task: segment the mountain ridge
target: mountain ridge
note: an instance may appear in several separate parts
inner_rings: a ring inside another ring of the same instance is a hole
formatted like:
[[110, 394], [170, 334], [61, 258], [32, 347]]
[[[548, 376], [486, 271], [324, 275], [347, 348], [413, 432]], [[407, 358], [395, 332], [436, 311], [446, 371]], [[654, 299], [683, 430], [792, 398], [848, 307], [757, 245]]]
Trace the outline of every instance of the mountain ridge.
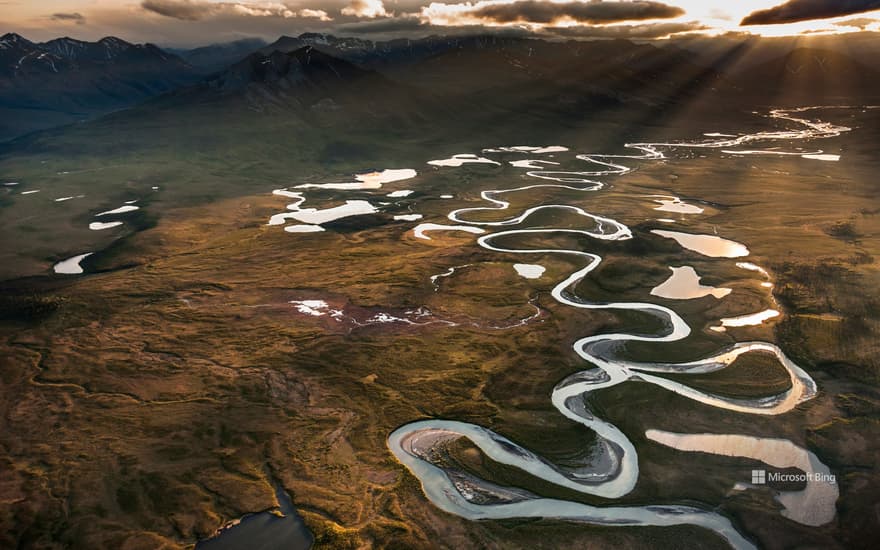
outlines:
[[180, 58], [163, 50], [154, 44], [133, 44], [115, 37], [105, 37], [92, 43], [63, 36], [40, 44], [13, 33], [9, 33], [0, 37], [0, 140], [26, 132], [81, 120], [137, 104], [144, 100], [196, 81], [200, 74]]
[[[173, 53], [148, 43], [137, 45], [109, 36], [92, 43], [64, 37], [39, 44], [13, 33], [0, 37], [0, 115], [4, 109], [24, 109], [28, 118], [37, 113], [51, 113], [46, 124], [69, 122], [124, 108], [167, 94], [171, 97], [149, 104], [184, 109], [188, 103], [224, 100], [234, 109], [233, 95], [240, 92], [248, 109], [257, 111], [298, 109], [318, 104], [328, 112], [339, 111], [343, 104], [353, 112], [393, 113], [392, 100], [400, 103], [397, 112], [454, 113], [517, 113], [526, 110], [556, 118], [568, 110], [579, 112], [636, 104], [647, 106], [678, 105], [698, 97], [705, 102], [780, 101], [812, 103], [828, 98], [877, 96], [879, 75], [843, 53], [796, 48], [781, 56], [746, 65], [740, 63], [752, 46], [745, 43], [711, 56], [699, 56], [677, 45], [663, 45], [626, 40], [550, 41], [529, 37], [490, 35], [432, 36], [419, 39], [372, 40], [313, 33], [280, 37], [271, 44], [249, 39]], [[205, 76], [205, 64], [199, 70], [186, 62], [180, 55], [202, 56], [210, 64], [234, 58], [233, 62]], [[304, 60], [313, 54], [326, 73], [313, 72]], [[817, 59], [830, 59], [834, 74], [822, 71]], [[796, 79], [792, 63], [812, 67]], [[363, 77], [370, 85], [359, 89], [349, 81]], [[346, 79], [329, 78], [335, 69], [346, 73]]]

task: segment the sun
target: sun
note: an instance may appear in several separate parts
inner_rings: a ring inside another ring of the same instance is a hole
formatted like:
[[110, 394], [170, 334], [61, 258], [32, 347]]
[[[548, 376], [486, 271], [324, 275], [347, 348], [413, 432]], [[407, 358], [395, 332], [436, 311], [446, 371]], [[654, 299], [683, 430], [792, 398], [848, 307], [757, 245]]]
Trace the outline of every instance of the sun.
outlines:
[[[751, 13], [783, 4], [785, 0], [738, 0], [734, 2], [727, 1], [680, 0], [668, 2], [685, 10], [685, 15], [670, 21], [679, 22], [696, 21], [707, 27], [706, 34], [715, 35], [731, 32], [744, 32], [756, 35], [769, 37], [790, 36], [815, 33], [834, 34], [852, 32], [854, 28], [840, 25], [841, 22], [852, 18], [852, 15], [839, 17], [773, 25], [740, 25], [741, 21]], [[868, 30], [880, 30], [880, 10], [858, 15], [870, 18], [874, 14], [879, 20], [868, 26]]]

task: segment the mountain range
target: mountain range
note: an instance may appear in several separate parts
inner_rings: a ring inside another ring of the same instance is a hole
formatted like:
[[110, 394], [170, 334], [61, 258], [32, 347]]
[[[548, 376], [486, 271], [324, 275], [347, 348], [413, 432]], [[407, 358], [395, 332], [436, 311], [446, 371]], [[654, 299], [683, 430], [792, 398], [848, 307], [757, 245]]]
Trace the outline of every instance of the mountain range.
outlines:
[[67, 38], [60, 38], [42, 43], [34, 43], [16, 34], [7, 34], [0, 37], [0, 115], [0, 139], [7, 138], [32, 130], [86, 119], [115, 110], [131, 106], [147, 99], [197, 81], [201, 74], [179, 57], [150, 44], [132, 44], [114, 37], [107, 37], [93, 43]]
[[223, 100], [226, 109], [239, 107], [260, 112], [280, 109], [314, 114], [319, 111], [345, 120], [346, 111], [375, 118], [381, 114], [422, 120], [473, 111], [478, 117], [531, 111], [561, 117], [616, 105], [670, 106], [699, 94], [718, 101], [824, 102], [876, 96], [880, 79], [870, 44], [851, 51], [797, 47], [793, 44], [749, 40], [727, 41], [725, 49], [701, 50], [697, 41], [677, 41], [662, 45], [615, 40], [561, 42], [510, 36], [432, 36], [416, 40], [402, 39], [376, 41], [308, 32], [297, 37], [283, 36], [270, 45], [256, 38], [186, 50], [164, 50], [152, 44], [132, 44], [111, 36], [91, 43], [65, 37], [37, 44], [13, 33], [0, 37], [0, 139], [8, 139], [29, 131], [87, 119], [155, 99], [136, 109], [136, 113], [173, 109], [185, 120], [187, 110]]
[[184, 110], [190, 105], [211, 102], [222, 104], [224, 109], [234, 110], [243, 106], [257, 112], [287, 112], [287, 116], [309, 117], [316, 124], [320, 114], [329, 115], [338, 112], [344, 118], [366, 115], [373, 118], [413, 112], [425, 107], [431, 95], [408, 85], [393, 81], [379, 73], [325, 53], [313, 46], [305, 46], [289, 52], [274, 50], [270, 53], [254, 52], [223, 71], [213, 74], [197, 85], [186, 88], [155, 102], [156, 106], [172, 104]]

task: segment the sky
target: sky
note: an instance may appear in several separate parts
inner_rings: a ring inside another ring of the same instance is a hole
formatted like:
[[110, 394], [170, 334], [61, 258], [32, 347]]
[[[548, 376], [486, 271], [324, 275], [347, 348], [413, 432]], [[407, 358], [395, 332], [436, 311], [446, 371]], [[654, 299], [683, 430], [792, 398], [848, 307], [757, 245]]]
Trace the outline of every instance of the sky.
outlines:
[[272, 41], [282, 34], [295, 35], [305, 32], [322, 32], [376, 39], [460, 33], [490, 32], [535, 34], [549, 38], [622, 38], [652, 40], [700, 34], [746, 33], [765, 36], [795, 36], [880, 30], [880, 0], [469, 0], [37, 0], [0, 0], [0, 33], [15, 32], [37, 42], [65, 35], [89, 41], [112, 35], [134, 42], [153, 42], [161, 45], [192, 46], [257, 36]]

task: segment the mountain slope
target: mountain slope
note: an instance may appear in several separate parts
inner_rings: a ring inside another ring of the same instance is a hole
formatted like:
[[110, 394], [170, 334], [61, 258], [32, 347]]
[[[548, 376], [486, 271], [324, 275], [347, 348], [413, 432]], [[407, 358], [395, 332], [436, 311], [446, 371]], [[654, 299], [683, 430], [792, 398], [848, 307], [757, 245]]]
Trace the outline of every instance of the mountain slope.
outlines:
[[244, 107], [252, 111], [286, 111], [288, 117], [319, 116], [324, 124], [338, 118], [366, 116], [372, 118], [416, 113], [430, 100], [427, 94], [392, 81], [374, 71], [362, 68], [307, 45], [287, 53], [275, 51], [269, 54], [254, 53], [223, 71], [209, 77], [197, 86], [180, 90], [158, 105], [167, 103], [183, 109], [195, 104], [222, 103], [231, 109]]
[[308, 33], [295, 37], [285, 36], [260, 50], [266, 54], [276, 51], [286, 52], [308, 45], [362, 67], [376, 70], [397, 81], [448, 96], [462, 97], [494, 90], [506, 95], [519, 93], [518, 88], [543, 86], [550, 96], [560, 87], [580, 87], [582, 92], [613, 97], [655, 95], [670, 79], [672, 87], [678, 89], [693, 87], [695, 77], [699, 86], [717, 84], [720, 75], [692, 62], [688, 54], [622, 40], [580, 41], [556, 42], [530, 38], [489, 35], [454, 36], [433, 36], [416, 40], [400, 39], [376, 42], [355, 38], [338, 38], [331, 35]]
[[[848, 55], [828, 50], [808, 48], [798, 48], [785, 55], [746, 69], [733, 77], [745, 90], [774, 99], [778, 102], [792, 105], [819, 102], [851, 102], [880, 97], [880, 73], [856, 61]], [[757, 88], [751, 84], [760, 83]]]
[[55, 73], [67, 69], [67, 63], [63, 58], [14, 33], [10, 33], [0, 37], [0, 79], [20, 78], [35, 75], [41, 75]]
[[197, 69], [207, 74], [223, 70], [265, 46], [267, 42], [257, 38], [249, 38], [226, 43], [215, 44], [187, 50], [169, 50]]
[[313, 46], [325, 52], [363, 67], [383, 71], [419, 63], [431, 57], [453, 50], [474, 51], [501, 46], [507, 44], [521, 44], [527, 42], [547, 42], [493, 35], [439, 36], [434, 35], [418, 39], [395, 39], [384, 41], [374, 41], [366, 39], [349, 37], [336, 37], [332, 35], [317, 33], [305, 33], [296, 37], [284, 36], [259, 50], [266, 55], [274, 51], [289, 52], [307, 46]]

